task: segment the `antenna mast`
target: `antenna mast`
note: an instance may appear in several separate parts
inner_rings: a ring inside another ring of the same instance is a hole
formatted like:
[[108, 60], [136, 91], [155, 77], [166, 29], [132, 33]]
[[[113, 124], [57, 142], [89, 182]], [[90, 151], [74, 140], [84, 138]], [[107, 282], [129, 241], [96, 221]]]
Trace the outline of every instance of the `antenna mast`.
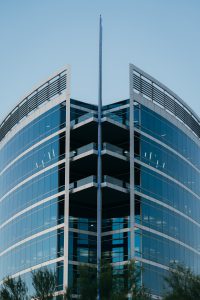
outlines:
[[97, 176], [97, 186], [98, 184], [97, 191], [97, 280], [98, 284], [97, 299], [99, 300], [101, 299], [100, 290], [100, 282], [101, 262], [101, 242], [102, 220], [102, 193], [101, 189], [102, 177], [102, 159], [101, 155], [102, 145], [102, 129], [101, 125], [102, 107], [102, 19], [100, 14], [99, 33], [99, 71], [98, 92], [98, 155]]

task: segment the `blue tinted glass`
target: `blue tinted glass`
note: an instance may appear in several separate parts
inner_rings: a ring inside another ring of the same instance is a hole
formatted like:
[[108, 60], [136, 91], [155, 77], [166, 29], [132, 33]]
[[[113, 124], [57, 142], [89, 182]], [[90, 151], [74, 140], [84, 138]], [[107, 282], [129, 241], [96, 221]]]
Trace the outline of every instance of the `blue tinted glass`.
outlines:
[[0, 171], [11, 161], [21, 153], [33, 145], [47, 136], [65, 127], [65, 106], [61, 104], [56, 106], [40, 116], [30, 123], [20, 131], [9, 141], [5, 145], [1, 150], [0, 161]]
[[200, 155], [199, 146], [181, 130], [165, 119], [156, 113], [149, 109], [144, 106], [141, 106], [141, 130], [147, 133], [161, 141], [165, 143], [177, 151], [185, 157], [200, 169]]
[[0, 257], [0, 281], [9, 274], [11, 275], [16, 273], [24, 269], [29, 268], [40, 263], [59, 257], [63, 251], [61, 247], [62, 244], [58, 242], [61, 238], [62, 240], [64, 232], [62, 228], [57, 231], [53, 231], [49, 233], [43, 235], [18, 246], [8, 251]]
[[51, 169], [29, 181], [11, 193], [3, 199], [0, 203], [0, 224], [1, 224], [8, 219], [13, 215], [31, 205], [39, 201], [55, 194], [64, 190], [65, 178], [64, 173], [64, 165], [60, 165]]

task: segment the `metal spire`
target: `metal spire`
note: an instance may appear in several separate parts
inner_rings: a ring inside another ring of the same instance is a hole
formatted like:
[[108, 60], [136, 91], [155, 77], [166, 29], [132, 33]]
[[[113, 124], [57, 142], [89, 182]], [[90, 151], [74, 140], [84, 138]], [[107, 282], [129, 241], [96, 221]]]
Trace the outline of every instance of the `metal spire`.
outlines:
[[97, 191], [97, 276], [98, 284], [97, 299], [99, 300], [101, 299], [100, 290], [100, 282], [101, 262], [101, 242], [102, 220], [102, 193], [101, 189], [102, 177], [102, 160], [101, 156], [102, 144], [102, 130], [101, 126], [102, 106], [102, 19], [100, 14], [99, 33], [99, 66], [98, 97], [98, 154], [97, 175], [97, 186], [98, 184]]

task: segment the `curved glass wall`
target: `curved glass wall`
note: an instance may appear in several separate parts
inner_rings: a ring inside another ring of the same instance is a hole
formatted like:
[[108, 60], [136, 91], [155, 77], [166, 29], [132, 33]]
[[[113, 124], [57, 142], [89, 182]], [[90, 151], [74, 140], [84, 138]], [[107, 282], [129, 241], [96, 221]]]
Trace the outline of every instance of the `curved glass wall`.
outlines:
[[143, 132], [147, 133], [151, 136], [156, 138], [160, 141], [164, 142], [167, 145], [171, 147], [200, 169], [200, 162], [199, 145], [192, 140], [194, 139], [191, 138], [180, 129], [170, 122], [163, 117], [159, 115], [145, 106], [141, 106], [140, 115], [141, 120], [140, 123], [136, 124], [138, 128], [140, 128]]
[[0, 235], [0, 239], [2, 242], [0, 246], [0, 250], [1, 252], [8, 248], [12, 245], [26, 238], [39, 232], [55, 226], [64, 222], [64, 194], [63, 196], [57, 197], [53, 199], [43, 203], [23, 213], [15, 218], [13, 218], [9, 221], [3, 226], [1, 226]]
[[[103, 178], [116, 178], [112, 182], [107, 180], [103, 183], [102, 238], [102, 258], [113, 264], [114, 268], [123, 265], [131, 258], [131, 250], [135, 249], [135, 257], [138, 267], [142, 267], [142, 282], [156, 295], [163, 295], [163, 276], [167, 276], [167, 268], [172, 261], [181, 262], [187, 265], [196, 273], [200, 273], [200, 144], [196, 136], [190, 137], [184, 130], [184, 124], [180, 122], [180, 129], [162, 116], [141, 104], [134, 102], [134, 124], [130, 124], [129, 99], [103, 107], [102, 119], [103, 144], [112, 145], [112, 152], [108, 147], [102, 156], [103, 164]], [[70, 156], [69, 226], [69, 238], [68, 264], [68, 283], [77, 286], [78, 264], [85, 263], [96, 266], [97, 247], [96, 192], [96, 181], [87, 179], [95, 178], [97, 171], [97, 156], [94, 147], [87, 147], [97, 142], [97, 107], [71, 99], [70, 117], [71, 125], [69, 154], [65, 155], [66, 139], [66, 107], [64, 102], [48, 110], [21, 129], [6, 142], [7, 136], [0, 147], [0, 238], [0, 282], [6, 275], [14, 275], [20, 272], [25, 272], [22, 276], [31, 290], [30, 270], [34, 267], [39, 268], [42, 263], [47, 264], [48, 268], [56, 270], [58, 290], [62, 290], [63, 284], [64, 260], [64, 221], [65, 185], [65, 158]], [[130, 125], [134, 125], [134, 201], [135, 205], [134, 246], [131, 243], [130, 189]], [[120, 156], [117, 149], [121, 149]]]
[[5, 278], [8, 274], [12, 275], [23, 270], [29, 269], [34, 266], [63, 256], [63, 238], [64, 240], [63, 230], [49, 232], [33, 239], [20, 245], [0, 256], [1, 268], [1, 272], [0, 274], [1, 278]]
[[22, 129], [15, 135], [3, 146], [1, 150], [0, 161], [0, 170], [2, 171], [5, 166], [24, 151], [26, 150], [41, 140], [48, 136], [65, 127], [65, 118], [66, 110], [64, 105], [61, 104], [54, 107], [43, 114], [30, 123]]
[[[56, 263], [52, 263], [47, 265], [48, 270], [50, 270], [56, 273], [56, 280], [57, 290], [59, 291], [63, 289], [63, 280], [64, 264], [62, 260]], [[29, 272], [22, 275], [21, 276], [22, 280], [23, 280], [26, 282], [28, 289], [30, 295], [33, 295], [35, 291], [34, 291], [32, 283], [31, 273]], [[59, 298], [59, 295], [56, 299], [62, 300], [62, 298]]]
[[1, 176], [2, 178], [0, 186], [0, 197], [1, 197], [19, 183], [37, 173], [43, 170], [49, 166], [54, 164], [65, 157], [65, 135], [64, 133], [54, 137], [46, 142], [42, 143], [41, 145], [32, 150], [21, 158], [19, 159], [6, 170]]
[[65, 104], [59, 104], [39, 116], [19, 131], [6, 143], [0, 148], [0, 167], [1, 171], [0, 184], [0, 238], [1, 242], [0, 249], [0, 282], [6, 276], [24, 272], [23, 277], [29, 286], [31, 268], [39, 266], [44, 263], [50, 268], [55, 267], [57, 274], [58, 288], [62, 290], [63, 284], [63, 266], [64, 244], [64, 199], [65, 177], [65, 121], [66, 109]]
[[10, 193], [0, 201], [0, 224], [4, 222], [8, 219], [13, 215], [38, 202], [50, 197], [55, 194], [64, 191], [65, 177], [65, 168], [63, 163], [57, 166], [50, 169], [25, 183], [20, 187]]
[[147, 167], [136, 164], [135, 167], [135, 178], [137, 181], [138, 175], [140, 180], [135, 185], [135, 190], [142, 193], [147, 195], [164, 203], [192, 218], [198, 223], [200, 219], [200, 213], [198, 209], [199, 205], [199, 197], [191, 192], [183, 188], [171, 180], [159, 174], [154, 171], [147, 168]]
[[[162, 295], [164, 282], [163, 277], [163, 273], [166, 277], [168, 265], [174, 261], [184, 264], [192, 269], [196, 274], [200, 272], [200, 184], [200, 144], [197, 143], [183, 131], [155, 112], [140, 104], [134, 105], [134, 124], [136, 129], [134, 134], [135, 164], [135, 249], [136, 259], [145, 260], [143, 276], [143, 283], [151, 290], [153, 294]], [[154, 279], [160, 277], [155, 285]], [[159, 268], [157, 264], [161, 264]]]
[[198, 183], [200, 182], [200, 172], [195, 169], [189, 164], [177, 155], [173, 153], [169, 150], [155, 142], [141, 135], [140, 137], [140, 155], [139, 159], [146, 164], [160, 171], [165, 173], [173, 178], [183, 184], [197, 194], [200, 195], [200, 187]]

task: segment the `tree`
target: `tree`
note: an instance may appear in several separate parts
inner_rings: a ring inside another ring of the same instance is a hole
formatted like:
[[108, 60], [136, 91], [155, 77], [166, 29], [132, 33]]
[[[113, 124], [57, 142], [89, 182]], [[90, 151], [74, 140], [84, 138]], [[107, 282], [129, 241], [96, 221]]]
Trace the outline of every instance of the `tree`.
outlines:
[[124, 281], [128, 283], [128, 284], [125, 290], [125, 293], [130, 295], [130, 299], [135, 300], [150, 300], [151, 298], [150, 292], [141, 284], [141, 268], [142, 267], [138, 268], [134, 260], [130, 260], [127, 265], [124, 276]]
[[63, 300], [73, 300], [74, 299], [73, 296], [73, 289], [70, 287], [68, 287], [68, 289], [67, 287], [63, 296]]
[[14, 279], [10, 277], [5, 278], [1, 287], [0, 292], [0, 299], [3, 300], [26, 300], [28, 299], [27, 292], [28, 291], [26, 285], [22, 280], [20, 276], [16, 279]]
[[[113, 270], [112, 266], [108, 262], [102, 261], [101, 264], [100, 282], [100, 286], [101, 298], [103, 300], [108, 299], [112, 299], [113, 297]], [[116, 300], [118, 300], [117, 297]]]
[[128, 300], [129, 299], [140, 300], [150, 300], [151, 298], [150, 294], [146, 288], [141, 284], [141, 268], [138, 268], [134, 260], [130, 260], [125, 266], [124, 264], [124, 270], [122, 271], [118, 269], [114, 270], [113, 275], [112, 290], [111, 299], [115, 299], [122, 300], [127, 299], [127, 296], [129, 296]]
[[32, 272], [32, 284], [35, 290], [35, 294], [31, 297], [34, 299], [46, 300], [48, 299], [49, 300], [53, 298], [53, 295], [56, 290], [56, 276], [55, 272], [52, 271], [45, 267], [45, 268], [40, 269]]
[[[149, 300], [151, 299], [150, 295], [146, 289], [140, 283], [140, 270], [136, 266], [135, 261], [129, 261], [127, 265], [123, 269], [115, 268], [110, 264], [106, 262], [102, 262], [101, 265], [100, 283], [101, 299], [104, 300], [126, 300], [129, 294], [129, 299], [140, 300]], [[83, 265], [79, 267], [79, 268], [78, 291], [77, 291], [79, 295], [81, 300], [96, 300], [97, 294], [97, 277], [96, 268], [87, 265]], [[72, 293], [69, 298], [65, 298], [63, 299], [72, 300]]]
[[166, 282], [169, 289], [169, 290], [164, 297], [164, 300], [195, 300], [200, 299], [200, 276], [193, 273], [190, 268], [186, 268], [185, 266], [178, 264], [174, 264], [170, 265], [169, 273], [168, 277], [164, 278]]
[[83, 300], [92, 300], [96, 299], [97, 293], [97, 279], [96, 268], [87, 265], [83, 265], [79, 267], [79, 272], [80, 276], [78, 282], [78, 292], [80, 295], [80, 299]]

